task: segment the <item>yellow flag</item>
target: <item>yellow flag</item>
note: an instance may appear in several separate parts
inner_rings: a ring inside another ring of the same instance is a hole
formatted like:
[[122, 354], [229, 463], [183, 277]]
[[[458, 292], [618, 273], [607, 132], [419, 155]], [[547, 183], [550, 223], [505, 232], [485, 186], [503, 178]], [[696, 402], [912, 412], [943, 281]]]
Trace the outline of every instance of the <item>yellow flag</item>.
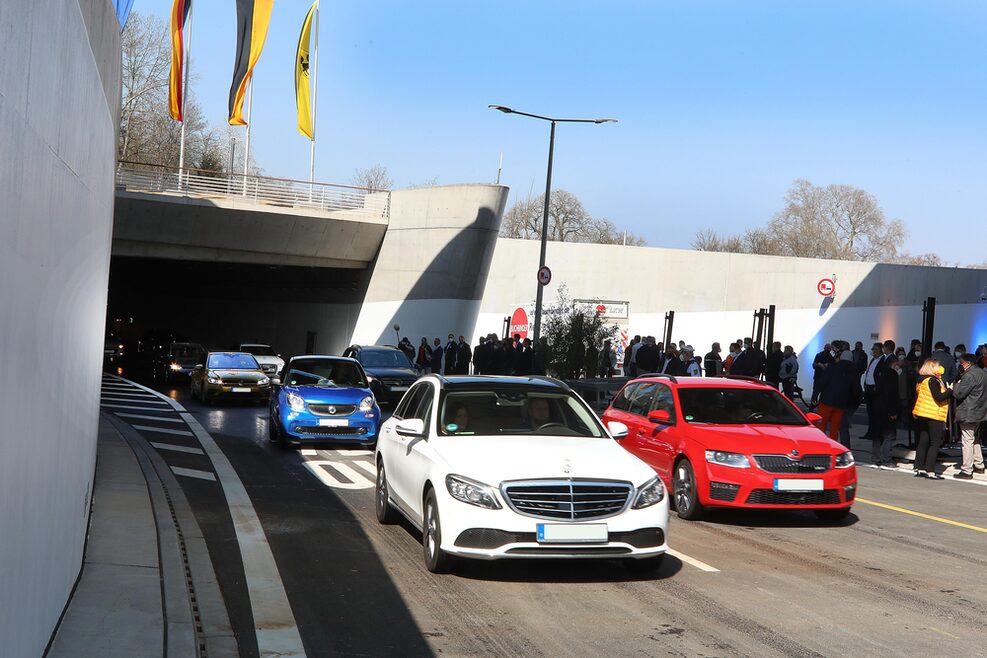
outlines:
[[310, 9], [303, 24], [297, 48], [295, 66], [295, 79], [296, 101], [298, 117], [298, 131], [310, 139], [314, 139], [310, 86], [310, 37], [313, 17], [318, 0], [315, 1]]

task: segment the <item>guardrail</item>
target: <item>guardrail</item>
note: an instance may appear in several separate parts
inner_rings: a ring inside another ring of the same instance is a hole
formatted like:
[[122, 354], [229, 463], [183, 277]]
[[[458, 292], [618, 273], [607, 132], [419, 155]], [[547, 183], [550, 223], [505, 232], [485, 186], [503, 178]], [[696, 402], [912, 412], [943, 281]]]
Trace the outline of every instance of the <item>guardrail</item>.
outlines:
[[246, 199], [256, 203], [288, 208], [315, 210], [328, 213], [344, 211], [351, 216], [386, 220], [389, 216], [389, 191], [334, 184], [200, 170], [187, 168], [183, 169], [124, 161], [118, 163], [115, 186], [120, 190], [210, 199]]

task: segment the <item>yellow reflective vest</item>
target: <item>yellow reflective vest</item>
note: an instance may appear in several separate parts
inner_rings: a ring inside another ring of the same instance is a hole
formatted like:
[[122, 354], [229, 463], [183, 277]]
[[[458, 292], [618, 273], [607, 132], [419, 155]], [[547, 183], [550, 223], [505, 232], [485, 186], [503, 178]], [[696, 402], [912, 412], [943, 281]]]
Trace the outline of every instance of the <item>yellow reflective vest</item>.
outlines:
[[919, 382], [916, 386], [917, 397], [913, 410], [913, 416], [946, 422], [948, 409], [948, 399], [938, 403], [933, 396], [930, 387], [933, 377], [926, 377]]

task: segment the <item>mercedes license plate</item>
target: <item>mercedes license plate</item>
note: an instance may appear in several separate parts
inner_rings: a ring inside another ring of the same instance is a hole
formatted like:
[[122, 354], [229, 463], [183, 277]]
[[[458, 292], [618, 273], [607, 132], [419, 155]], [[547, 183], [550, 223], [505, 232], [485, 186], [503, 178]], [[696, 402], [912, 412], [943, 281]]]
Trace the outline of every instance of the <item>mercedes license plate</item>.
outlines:
[[328, 419], [324, 418], [319, 420], [319, 425], [325, 427], [343, 427], [349, 425], [349, 421], [345, 419]]
[[608, 524], [541, 524], [537, 525], [537, 542], [542, 543], [606, 543], [608, 539]]
[[804, 492], [811, 491], [824, 491], [824, 481], [821, 479], [774, 479], [774, 491]]
[[249, 393], [251, 392], [251, 388], [247, 387], [233, 387], [232, 390], [233, 393]]

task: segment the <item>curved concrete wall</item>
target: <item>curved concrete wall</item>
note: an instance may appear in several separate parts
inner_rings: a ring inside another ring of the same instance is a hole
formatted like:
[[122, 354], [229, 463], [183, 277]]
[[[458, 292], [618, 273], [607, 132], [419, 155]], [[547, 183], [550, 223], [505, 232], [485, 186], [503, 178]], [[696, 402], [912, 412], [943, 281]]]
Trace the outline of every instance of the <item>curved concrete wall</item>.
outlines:
[[[630, 334], [662, 336], [665, 311], [675, 310], [673, 340], [685, 340], [705, 355], [713, 342], [720, 342], [725, 355], [729, 342], [751, 335], [753, 310], [774, 304], [777, 308], [775, 338], [792, 345], [800, 356], [801, 385], [811, 386], [811, 360], [828, 340], [839, 338], [871, 344], [873, 336], [903, 343], [921, 337], [923, 301], [931, 295], [937, 298], [936, 339], [953, 344], [964, 341], [969, 348], [987, 341], [987, 304], [980, 301], [987, 290], [987, 270], [935, 268], [668, 249], [568, 243], [549, 243], [546, 262], [553, 269], [553, 280], [545, 294], [545, 304], [554, 304], [558, 286], [566, 284], [573, 299], [624, 301], [629, 303], [629, 320], [618, 323]], [[498, 242], [483, 296], [478, 333], [501, 332], [503, 319], [518, 306], [533, 305], [539, 242], [500, 238]], [[836, 276], [836, 299], [826, 299], [815, 290], [819, 279]]]
[[107, 279], [112, 226], [113, 181], [120, 82], [120, 29], [112, 3], [105, 0], [35, 0], [31, 2], [0, 1], [0, 194], [3, 201], [0, 223], [0, 357], [6, 375], [0, 396], [0, 543], [0, 653], [6, 656], [41, 656], [78, 575], [84, 548], [94, 468]]
[[408, 336], [416, 345], [422, 336], [445, 338], [449, 332], [472, 337], [508, 193], [505, 186], [476, 184], [443, 186], [394, 191], [391, 195], [391, 218], [380, 251], [373, 265], [366, 294], [351, 340], [359, 344], [395, 343], [397, 339], [392, 325], [399, 324], [401, 336]]

